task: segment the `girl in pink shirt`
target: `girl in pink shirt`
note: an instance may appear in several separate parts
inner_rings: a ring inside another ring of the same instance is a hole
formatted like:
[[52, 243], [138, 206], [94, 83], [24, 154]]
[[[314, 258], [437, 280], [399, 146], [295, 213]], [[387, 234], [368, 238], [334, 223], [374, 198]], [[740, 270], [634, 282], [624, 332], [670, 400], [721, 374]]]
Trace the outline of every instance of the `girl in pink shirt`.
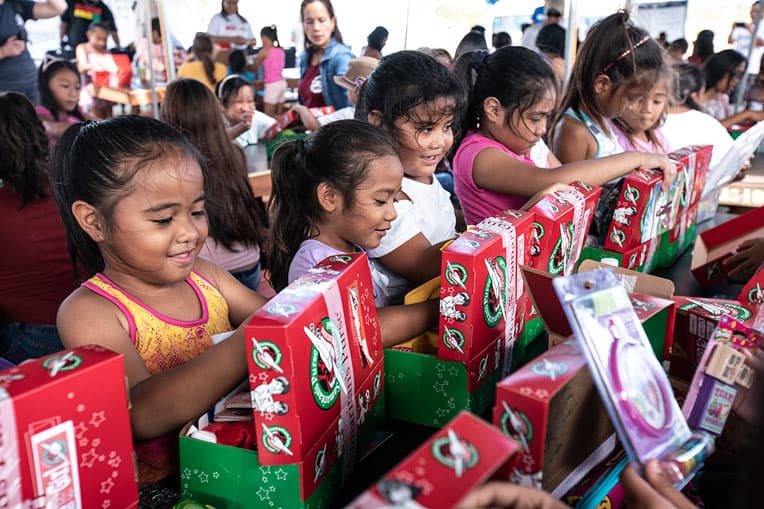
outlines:
[[503, 47], [494, 53], [474, 52], [460, 58], [455, 69], [470, 86], [470, 104], [461, 125], [468, 131], [454, 157], [453, 165], [455, 188], [468, 224], [474, 224], [499, 210], [528, 207], [563, 184], [579, 180], [598, 187], [639, 167], [659, 168], [668, 174], [666, 180], [669, 184], [674, 179], [675, 167], [665, 156], [633, 152], [563, 165], [548, 149], [542, 139], [546, 132], [549, 119], [556, 106], [556, 89], [554, 72], [540, 55], [523, 47]]
[[263, 110], [265, 114], [274, 117], [281, 113], [287, 87], [287, 83], [282, 74], [285, 64], [285, 53], [279, 42], [275, 24], [262, 28], [260, 33], [263, 46], [257, 56], [253, 65], [253, 70], [262, 64], [264, 73], [264, 105]]

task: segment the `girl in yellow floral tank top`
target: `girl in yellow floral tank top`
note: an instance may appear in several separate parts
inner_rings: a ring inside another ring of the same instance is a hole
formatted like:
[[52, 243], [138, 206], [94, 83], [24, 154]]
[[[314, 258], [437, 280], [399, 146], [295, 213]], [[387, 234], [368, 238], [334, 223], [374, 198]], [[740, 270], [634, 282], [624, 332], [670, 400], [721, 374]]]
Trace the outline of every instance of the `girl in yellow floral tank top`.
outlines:
[[[248, 376], [243, 323], [266, 301], [220, 268], [197, 257], [209, 232], [205, 212], [205, 177], [201, 155], [178, 130], [157, 120], [127, 115], [106, 121], [72, 126], [62, 137], [50, 168], [57, 205], [65, 224], [75, 267], [84, 268], [92, 277], [66, 299], [58, 310], [57, 325], [64, 347], [71, 348], [94, 343], [123, 354], [131, 404], [131, 426], [138, 459], [139, 485], [146, 486], [172, 474], [178, 463], [177, 433], [184, 424], [199, 417]], [[214, 344], [212, 336], [239, 327], [226, 339]]]

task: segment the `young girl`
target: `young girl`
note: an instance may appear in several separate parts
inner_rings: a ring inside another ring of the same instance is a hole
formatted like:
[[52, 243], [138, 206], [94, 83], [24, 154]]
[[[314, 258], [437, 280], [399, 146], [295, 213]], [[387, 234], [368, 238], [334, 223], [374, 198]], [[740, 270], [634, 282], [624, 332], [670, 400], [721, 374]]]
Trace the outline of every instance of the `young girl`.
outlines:
[[390, 302], [398, 303], [409, 289], [440, 274], [440, 248], [443, 242], [454, 237], [456, 220], [449, 194], [433, 176], [438, 165], [447, 155], [452, 147], [454, 136], [453, 128], [456, 115], [461, 112], [465, 102], [463, 86], [457, 78], [432, 57], [416, 51], [401, 51], [385, 57], [362, 86], [356, 111], [356, 118], [368, 121], [388, 132], [396, 142], [404, 173], [401, 195], [395, 205], [398, 217], [378, 248], [368, 250], [371, 257], [381, 260], [380, 270], [388, 280], [385, 291]]
[[453, 159], [455, 190], [468, 223], [475, 224], [498, 210], [524, 208], [537, 200], [526, 201], [535, 194], [537, 199], [555, 189], [546, 189], [557, 183], [568, 183], [579, 179], [593, 185], [601, 185], [640, 166], [659, 167], [671, 172], [674, 166], [664, 157], [633, 153], [626, 153], [591, 161], [582, 161], [561, 166], [559, 161], [548, 149], [541, 138], [546, 134], [548, 120], [555, 108], [556, 100], [556, 77], [550, 66], [535, 52], [519, 46], [501, 48], [492, 54], [477, 52], [462, 57], [457, 63], [456, 71], [470, 87], [470, 104], [462, 121], [463, 127], [468, 131]]
[[57, 206], [65, 224], [72, 258], [83, 266], [90, 279], [68, 297], [58, 310], [57, 324], [64, 346], [70, 348], [94, 343], [123, 354], [130, 392], [132, 429], [139, 460], [139, 483], [150, 484], [172, 472], [177, 456], [177, 429], [189, 420], [200, 415], [247, 376], [246, 351], [243, 328], [213, 346], [212, 336], [240, 325], [265, 302], [262, 297], [243, 286], [226, 271], [198, 257], [208, 233], [202, 156], [177, 129], [162, 122], [140, 116], [124, 116], [98, 123], [75, 124], [66, 131], [57, 146], [51, 171]]
[[628, 13], [621, 11], [601, 20], [592, 27], [579, 51], [561, 107], [551, 131], [551, 143], [553, 152], [564, 163], [601, 157], [623, 152], [610, 127], [610, 119], [619, 116], [628, 106], [636, 103], [650, 89], [666, 66], [661, 48], [643, 29], [630, 25]]
[[281, 113], [287, 87], [287, 83], [282, 74], [285, 63], [285, 52], [281, 47], [278, 38], [276, 25], [261, 28], [261, 34], [262, 47], [252, 66], [254, 71], [262, 64], [264, 72], [264, 114], [274, 117]]
[[[294, 141], [283, 144], [273, 156], [273, 191], [271, 202], [272, 243], [269, 255], [272, 286], [281, 290], [327, 256], [376, 248], [388, 232], [397, 215], [394, 202], [400, 189], [403, 170], [392, 141], [385, 133], [367, 123], [354, 120], [341, 120], [322, 127], [308, 141]], [[416, 305], [380, 307], [379, 316], [384, 345], [390, 346], [420, 334], [436, 323], [438, 311], [433, 301]], [[371, 266], [376, 302], [379, 307], [387, 304], [379, 273], [372, 262]]]
[[188, 60], [180, 66], [177, 74], [178, 78], [186, 78], [195, 79], [205, 84], [210, 90], [214, 91], [217, 83], [226, 77], [227, 73], [226, 66], [221, 63], [214, 61], [212, 56], [213, 48], [213, 44], [209, 36], [203, 33], [196, 33], [191, 50], [192, 54]]
[[93, 92], [89, 86], [94, 82], [96, 74], [102, 72], [116, 73], [116, 67], [110, 58], [103, 58], [108, 55], [107, 46], [107, 41], [109, 33], [109, 28], [104, 22], [92, 22], [87, 31], [87, 41], [78, 45], [75, 51], [78, 71], [82, 76], [82, 85], [86, 92], [82, 95], [86, 100], [86, 108], [99, 118], [108, 118], [112, 116], [114, 103], [92, 96]]
[[248, 181], [246, 163], [243, 151], [228, 138], [218, 102], [212, 93], [199, 81], [180, 79], [167, 86], [159, 118], [185, 133], [207, 162], [202, 168], [205, 178], [206, 213], [211, 230], [200, 256], [229, 271], [238, 280], [252, 290], [257, 290], [260, 282], [260, 249], [263, 227], [258, 216], [264, 216], [264, 207], [253, 195]]
[[233, 50], [229, 55], [228, 62], [229, 66], [228, 73], [230, 75], [234, 74], [239, 76], [251, 83], [255, 81], [255, 75], [247, 69], [247, 58], [244, 50]]
[[662, 130], [672, 150], [695, 144], [701, 145], [706, 144], [714, 146], [709, 168], [714, 169], [733, 144], [733, 140], [719, 121], [702, 111], [698, 102], [699, 98], [705, 87], [704, 72], [695, 65], [686, 63], [673, 66], [675, 76], [668, 114]]
[[75, 64], [67, 60], [45, 60], [40, 68], [38, 79], [40, 98], [40, 105], [36, 106], [36, 111], [45, 128], [51, 150], [64, 130], [73, 123], [96, 118], [91, 115], [84, 113], [79, 106], [81, 86], [80, 76]]
[[230, 75], [218, 84], [216, 94], [222, 105], [225, 118], [228, 124], [228, 134], [244, 151], [249, 172], [268, 169], [268, 162], [266, 144], [260, 142], [268, 128], [276, 122], [273, 118], [256, 110], [253, 85], [249, 82], [237, 75]]
[[747, 110], [735, 113], [729, 95], [740, 83], [746, 68], [746, 59], [735, 50], [724, 50], [714, 54], [705, 62], [703, 69], [705, 76], [706, 89], [700, 94], [700, 104], [703, 111], [716, 118], [727, 128], [737, 124], [746, 124], [764, 120], [764, 112]]
[[615, 134], [621, 146], [626, 150], [666, 154], [670, 151], [668, 141], [661, 131], [661, 127], [664, 123], [668, 112], [669, 83], [670, 72], [667, 68], [666, 72], [661, 73], [660, 78], [642, 99], [625, 110], [620, 116], [613, 119]]

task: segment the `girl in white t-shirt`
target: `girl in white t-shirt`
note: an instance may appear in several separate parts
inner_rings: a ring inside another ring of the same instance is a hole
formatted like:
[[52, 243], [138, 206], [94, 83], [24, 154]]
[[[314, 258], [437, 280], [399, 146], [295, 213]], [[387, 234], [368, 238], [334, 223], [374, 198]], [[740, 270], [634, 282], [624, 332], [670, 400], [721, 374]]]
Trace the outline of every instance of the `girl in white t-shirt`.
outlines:
[[222, 0], [221, 5], [221, 11], [213, 16], [208, 25], [207, 33], [214, 43], [225, 49], [243, 49], [254, 46], [256, 42], [251, 26], [247, 20], [238, 13], [238, 0]]
[[409, 289], [440, 274], [440, 248], [443, 242], [455, 237], [456, 220], [449, 193], [443, 189], [434, 175], [437, 165], [448, 155], [454, 140], [453, 126], [455, 118], [465, 106], [465, 94], [462, 85], [455, 76], [433, 58], [421, 52], [402, 51], [385, 57], [361, 88], [355, 118], [367, 121], [384, 129], [395, 139], [404, 172], [402, 190], [396, 204], [397, 217], [378, 248], [369, 250], [369, 255], [380, 260], [380, 270], [390, 279], [385, 290], [389, 302], [398, 302]]

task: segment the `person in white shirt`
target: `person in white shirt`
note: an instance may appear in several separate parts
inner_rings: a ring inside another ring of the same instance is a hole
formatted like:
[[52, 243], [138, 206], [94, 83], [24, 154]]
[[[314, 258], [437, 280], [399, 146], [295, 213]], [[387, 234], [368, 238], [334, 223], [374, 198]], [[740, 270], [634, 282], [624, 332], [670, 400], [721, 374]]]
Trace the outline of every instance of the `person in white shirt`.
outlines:
[[208, 25], [207, 33], [215, 44], [219, 45], [222, 49], [243, 49], [254, 46], [256, 42], [251, 26], [247, 20], [238, 13], [238, 0], [222, 0], [221, 5], [221, 11], [213, 16]]

